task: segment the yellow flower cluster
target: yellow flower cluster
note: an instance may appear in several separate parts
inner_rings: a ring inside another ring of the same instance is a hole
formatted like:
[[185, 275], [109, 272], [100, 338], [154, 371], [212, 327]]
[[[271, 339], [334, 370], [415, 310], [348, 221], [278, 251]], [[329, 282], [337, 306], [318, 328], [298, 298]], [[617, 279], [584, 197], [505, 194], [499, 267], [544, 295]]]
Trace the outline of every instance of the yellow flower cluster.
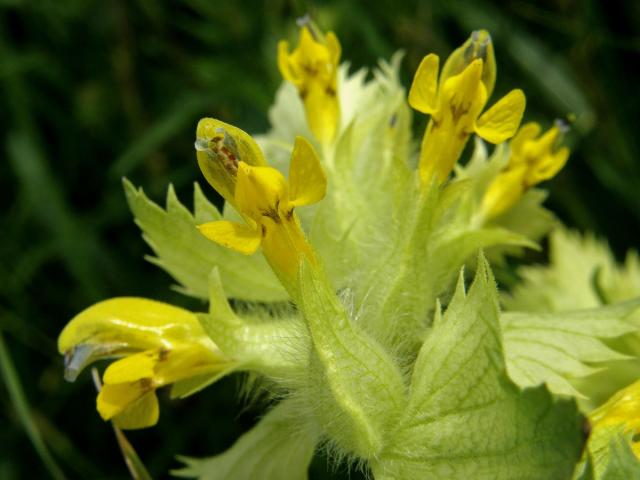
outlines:
[[427, 55], [421, 63], [415, 75], [409, 95], [409, 104], [415, 109], [431, 116], [423, 138], [419, 163], [419, 168], [422, 181], [429, 184], [434, 176], [439, 184], [446, 180], [463, 151], [469, 137], [473, 133], [492, 143], [501, 143], [514, 135], [520, 123], [525, 107], [525, 96], [520, 89], [512, 90], [482, 115], [483, 110], [493, 90], [496, 76], [496, 69], [493, 48], [489, 34], [485, 31], [475, 31], [463, 46], [453, 52], [444, 65], [438, 81], [439, 59], [435, 54]]
[[316, 262], [315, 255], [306, 240], [294, 211], [295, 207], [309, 205], [319, 201], [325, 196], [327, 181], [316, 153], [310, 143], [302, 137], [297, 137], [291, 158], [288, 183], [277, 169], [268, 166], [253, 167], [240, 160], [237, 167], [237, 176], [233, 204], [246, 222], [217, 221], [200, 225], [200, 231], [208, 238], [222, 245], [247, 255], [255, 252], [261, 244], [264, 254], [274, 270], [286, 286], [290, 285], [296, 276], [303, 257], [312, 262]]
[[[205, 385], [237, 367], [237, 362], [225, 355], [204, 332], [195, 314], [166, 304], [138, 298], [117, 298], [96, 304], [77, 315], [66, 327], [59, 337], [59, 349], [66, 357], [68, 378], [73, 380], [85, 365], [98, 359], [123, 356], [106, 369], [97, 402], [98, 411], [105, 420], [113, 419], [121, 428], [140, 428], [154, 424], [158, 418], [158, 403], [155, 390], [169, 384]], [[327, 180], [314, 147], [303, 137], [296, 138], [291, 157], [288, 180], [277, 170], [269, 166], [260, 148], [248, 134], [233, 126], [212, 118], [204, 118], [198, 123], [195, 145], [198, 163], [206, 179], [241, 216], [243, 222], [217, 221], [200, 225], [199, 230], [209, 239], [246, 255], [252, 254], [260, 247], [275, 273], [295, 301], [297, 293], [298, 276], [303, 262], [319, 268], [319, 262], [300, 225], [294, 208], [313, 204], [323, 199], [327, 189]], [[492, 44], [488, 32], [477, 31], [449, 57], [440, 72], [438, 56], [431, 54], [424, 58], [415, 75], [408, 100], [413, 108], [431, 116], [422, 143], [419, 164], [419, 176], [423, 185], [445, 182], [462, 153], [470, 135], [474, 133], [492, 143], [505, 142], [517, 132], [525, 107], [525, 97], [521, 90], [513, 90], [484, 112], [495, 84], [496, 68]], [[320, 145], [337, 141], [340, 116], [337, 74], [340, 57], [340, 45], [333, 32], [323, 35], [308, 21], [301, 28], [298, 46], [291, 53], [285, 40], [278, 45], [278, 65], [284, 79], [294, 84], [304, 105], [309, 128]], [[486, 218], [494, 217], [510, 208], [527, 188], [556, 174], [568, 158], [568, 148], [557, 148], [561, 132], [556, 126], [541, 136], [538, 124], [526, 124], [512, 140], [510, 163], [490, 186], [483, 200], [482, 209]]]
[[319, 141], [324, 144], [334, 139], [339, 125], [340, 115], [337, 80], [337, 73], [341, 52], [341, 48], [337, 38], [332, 31], [324, 35], [307, 19], [301, 29], [298, 45], [291, 53], [288, 41], [281, 41], [278, 46], [278, 67], [284, 79], [292, 83], [297, 89], [304, 104], [310, 130]]
[[122, 297], [104, 301], [87, 308], [71, 320], [59, 336], [58, 350], [65, 355], [66, 379], [73, 380], [86, 365], [100, 359], [125, 356], [108, 366], [103, 377], [103, 386], [97, 397], [97, 409], [104, 420], [113, 419], [120, 428], [129, 429], [143, 428], [156, 424], [159, 414], [158, 402], [155, 392], [157, 388], [185, 380], [201, 378], [209, 379], [232, 369], [235, 363], [225, 356], [206, 334], [194, 314], [186, 310], [167, 304], [141, 298]]
[[484, 217], [488, 219], [498, 216], [509, 209], [517, 202], [527, 189], [556, 175], [563, 167], [569, 156], [569, 148], [559, 146], [562, 135], [562, 125], [556, 125], [540, 136], [541, 128], [535, 121], [524, 125], [510, 143], [511, 152], [508, 165], [496, 178], [489, 187], [483, 199], [482, 210]]

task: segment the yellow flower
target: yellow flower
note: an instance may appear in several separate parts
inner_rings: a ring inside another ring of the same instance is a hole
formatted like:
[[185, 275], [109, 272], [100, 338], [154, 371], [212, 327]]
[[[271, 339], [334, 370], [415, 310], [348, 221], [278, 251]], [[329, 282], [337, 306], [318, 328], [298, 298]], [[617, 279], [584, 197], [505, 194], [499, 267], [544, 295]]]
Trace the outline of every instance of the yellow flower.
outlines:
[[254, 140], [245, 132], [233, 126], [212, 118], [204, 118], [199, 121], [197, 128], [195, 147], [199, 166], [207, 180], [227, 202], [233, 204], [238, 166], [240, 160], [248, 165], [261, 166], [267, 166], [266, 161], [260, 149]]
[[[622, 426], [624, 433], [631, 433], [635, 437], [640, 431], [640, 380], [617, 392], [604, 404], [592, 412], [589, 416], [593, 434], [597, 434], [598, 431], [607, 427], [613, 427]], [[632, 441], [631, 446], [636, 457], [640, 459], [640, 441]]]
[[513, 206], [522, 196], [527, 189], [556, 175], [566, 163], [570, 150], [566, 147], [559, 147], [562, 137], [562, 126], [557, 124], [540, 136], [541, 128], [539, 124], [532, 122], [524, 125], [510, 143], [511, 152], [508, 165], [496, 178], [490, 185], [483, 199], [482, 208], [485, 218], [493, 218], [503, 213]]
[[308, 124], [311, 131], [321, 143], [327, 143], [334, 139], [339, 124], [340, 112], [337, 88], [337, 73], [341, 52], [341, 48], [337, 38], [333, 32], [329, 32], [325, 36], [308, 21], [301, 27], [298, 46], [289, 54], [289, 43], [283, 40], [278, 43], [278, 67], [284, 79], [292, 83], [297, 89], [304, 104]]
[[316, 153], [308, 141], [297, 136], [291, 159], [288, 183], [280, 172], [270, 167], [253, 167], [243, 162], [239, 162], [234, 203], [240, 214], [244, 217], [245, 223], [222, 221], [211, 222], [199, 226], [200, 231], [208, 238], [222, 245], [247, 255], [252, 254], [262, 245], [264, 254], [274, 270], [288, 287], [297, 274], [300, 263], [303, 257], [312, 262], [316, 261], [314, 253], [305, 238], [294, 210], [295, 207], [313, 204], [321, 200], [325, 196], [327, 181]]
[[121, 297], [100, 302], [84, 310], [71, 320], [63, 330], [58, 340], [58, 350], [65, 355], [65, 377], [72, 382], [85, 366], [98, 359], [125, 356], [110, 365], [103, 374], [103, 386], [97, 398], [97, 409], [104, 420], [112, 419], [120, 428], [127, 429], [143, 428], [156, 424], [159, 414], [158, 401], [155, 392], [157, 388], [177, 382], [190, 379], [201, 380], [202, 386], [233, 368], [234, 363], [226, 357], [204, 332], [195, 314], [183, 309], [159, 302], [140, 298]]
[[495, 84], [495, 62], [490, 35], [485, 31], [475, 31], [463, 46], [452, 53], [443, 67], [438, 83], [439, 57], [433, 53], [424, 58], [415, 75], [409, 95], [409, 103], [414, 109], [432, 116], [422, 141], [419, 168], [422, 181], [427, 184], [435, 176], [440, 183], [446, 180], [463, 150], [470, 135], [474, 133], [492, 143], [501, 143], [514, 135], [520, 123], [525, 107], [525, 97], [522, 91], [517, 89], [511, 91], [481, 115]]

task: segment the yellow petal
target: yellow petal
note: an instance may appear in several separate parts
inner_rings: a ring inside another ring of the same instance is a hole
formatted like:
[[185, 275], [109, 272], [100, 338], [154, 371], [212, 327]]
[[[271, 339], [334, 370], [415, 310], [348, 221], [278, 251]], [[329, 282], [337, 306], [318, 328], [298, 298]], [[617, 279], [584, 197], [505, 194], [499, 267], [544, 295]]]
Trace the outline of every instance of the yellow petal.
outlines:
[[109, 420], [123, 411], [129, 406], [153, 389], [152, 385], [148, 382], [143, 382], [138, 381], [129, 383], [111, 385], [104, 384], [97, 397], [97, 409], [99, 413], [104, 420]]
[[115, 425], [121, 429], [125, 430], [129, 430], [145, 428], [155, 425], [159, 417], [159, 406], [157, 396], [153, 390], [146, 393], [141, 397], [129, 405], [121, 412], [112, 418]]
[[261, 242], [261, 234], [259, 230], [243, 224], [227, 221], [216, 221], [197, 226], [201, 233], [209, 239], [221, 245], [239, 252], [246, 255], [251, 255], [257, 250]]
[[196, 377], [209, 373], [220, 372], [235, 367], [236, 363], [231, 361], [220, 352], [214, 352], [207, 348], [200, 345], [190, 344], [186, 344], [175, 349], [163, 352], [157, 359], [155, 366], [155, 371], [153, 383], [156, 387], [164, 386], [184, 379]]
[[531, 186], [553, 177], [563, 168], [567, 161], [569, 156], [569, 150], [567, 147], [563, 147], [554, 153], [546, 155], [543, 160], [537, 164], [532, 166], [531, 170], [527, 176], [527, 184]]
[[295, 85], [304, 104], [307, 121], [310, 130], [319, 141], [324, 144], [333, 140], [338, 130], [340, 118], [340, 111], [337, 88], [337, 71], [341, 52], [341, 48], [336, 36], [331, 31], [325, 36], [310, 22], [302, 26], [297, 47], [290, 54], [288, 42], [280, 42], [278, 46], [278, 67], [284, 78]]
[[480, 117], [476, 124], [475, 131], [479, 136], [488, 141], [495, 144], [503, 142], [515, 134], [521, 121], [524, 112], [526, 100], [523, 91], [516, 89], [510, 92], [502, 98]]
[[605, 403], [589, 414], [589, 419], [593, 428], [599, 428], [609, 426], [623, 425], [634, 428], [640, 427], [640, 381], [637, 381], [632, 384], [618, 391]]
[[103, 377], [104, 384], [97, 400], [98, 411], [104, 419], [113, 418], [121, 428], [141, 428], [154, 424], [158, 416], [156, 395], [147, 395], [156, 389], [175, 382], [204, 375], [232, 371], [236, 364], [228, 359], [218, 350], [213, 350], [199, 343], [183, 343], [172, 349], [159, 349], [132, 355], [115, 362], [107, 368]]
[[325, 196], [327, 185], [327, 178], [321, 166], [317, 154], [311, 144], [303, 137], [297, 136], [295, 142], [290, 165], [289, 174], [289, 188], [290, 204], [294, 206], [300, 206], [312, 204], [318, 202]]
[[205, 178], [226, 201], [233, 203], [238, 164], [241, 160], [250, 165], [263, 166], [267, 164], [262, 152], [250, 135], [238, 128], [216, 119], [210, 118], [202, 118], [198, 124], [196, 134], [196, 145], [198, 164]]
[[632, 441], [631, 443], [631, 447], [633, 452], [636, 457], [636, 458], [640, 459], [640, 442], [636, 441]]
[[537, 137], [541, 131], [540, 125], [536, 122], [529, 122], [521, 127], [511, 141], [510, 146], [512, 154], [512, 162], [514, 154], [520, 160], [525, 143]]
[[640, 429], [640, 381], [636, 381], [630, 385], [618, 391], [607, 401], [588, 415], [588, 419], [591, 425], [592, 435], [596, 435], [602, 430], [612, 427], [621, 427], [623, 433], [628, 435], [629, 440], [631, 440], [630, 445], [636, 457], [640, 458], [640, 444], [637, 440], [637, 435]]
[[507, 170], [499, 174], [490, 185], [488, 189], [485, 193], [482, 202], [482, 210], [486, 219], [490, 219], [498, 216], [510, 209], [522, 196], [525, 190], [524, 178], [527, 173], [527, 167], [523, 166], [518, 168]]
[[299, 41], [295, 53], [297, 60], [318, 61], [324, 61], [328, 60], [328, 49], [322, 42], [315, 39], [310, 27], [304, 24], [300, 30]]
[[280, 203], [288, 201], [287, 183], [281, 173], [272, 167], [252, 167], [241, 161], [239, 165], [235, 202], [240, 212], [260, 224], [264, 215], [273, 219], [277, 216]]
[[59, 336], [58, 347], [60, 353], [65, 354], [66, 371], [65, 376], [70, 380], [74, 380], [84, 366], [98, 359], [122, 353], [152, 349], [162, 346], [170, 346], [177, 342], [186, 341], [195, 341], [207, 343], [214, 347], [202, 328], [197, 318], [192, 312], [164, 303], [141, 298], [129, 297], [121, 297], [100, 302], [91, 306], [78, 314], [68, 323]]
[[337, 132], [340, 119], [340, 111], [336, 88], [333, 81], [326, 85], [318, 82], [314, 82], [306, 85], [304, 100], [305, 112], [308, 125], [315, 138], [321, 143], [325, 144], [333, 140]]
[[437, 108], [437, 88], [438, 86], [437, 79], [439, 67], [439, 57], [433, 53], [424, 57], [417, 70], [410, 90], [408, 100], [411, 107], [423, 113], [432, 114]]
[[[486, 89], [482, 83], [481, 79], [483, 64], [481, 59], [477, 59], [472, 62], [459, 74], [448, 79], [443, 85], [440, 94], [441, 99], [440, 102], [444, 102], [450, 110], [456, 124], [474, 122], [487, 101]], [[472, 127], [473, 123], [469, 126]]]
[[292, 68], [290, 57], [290, 49], [289, 42], [284, 40], [278, 41], [278, 47], [277, 60], [278, 68], [282, 76], [285, 80], [297, 85], [301, 80], [294, 68]]
[[529, 161], [533, 161], [538, 162], [546, 156], [550, 155], [560, 140], [561, 134], [560, 130], [556, 125], [548, 130], [538, 139], [526, 142], [523, 151], [524, 155], [528, 157]]
[[473, 32], [464, 44], [453, 52], [447, 59], [443, 67], [440, 79], [440, 85], [442, 86], [446, 80], [463, 72], [467, 66], [477, 59], [482, 60], [483, 64], [481, 79], [487, 94], [487, 99], [491, 94], [495, 85], [496, 73], [496, 66], [493, 45], [489, 33], [485, 30], [478, 30]]
[[337, 68], [341, 55], [341, 46], [337, 37], [331, 30], [326, 36], [326, 45], [329, 52], [331, 62], [334, 66], [334, 68]]
[[567, 161], [570, 153], [569, 149], [566, 147], [561, 147], [553, 156], [552, 165], [546, 170], [545, 175], [549, 175], [545, 179], [551, 178], [554, 176], [563, 168]]
[[143, 379], [150, 379], [154, 377], [154, 370], [158, 355], [154, 355], [154, 350], [131, 355], [114, 362], [108, 366], [103, 375], [103, 381], [105, 385], [112, 384], [128, 383], [137, 381]]

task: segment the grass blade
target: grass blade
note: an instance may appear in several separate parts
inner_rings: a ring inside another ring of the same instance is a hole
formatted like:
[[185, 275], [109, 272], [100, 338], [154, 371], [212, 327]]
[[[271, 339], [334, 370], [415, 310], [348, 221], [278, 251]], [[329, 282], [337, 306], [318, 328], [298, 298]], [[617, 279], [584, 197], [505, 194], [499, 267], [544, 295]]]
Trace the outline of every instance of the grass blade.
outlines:
[[19, 419], [24, 429], [40, 458], [53, 478], [57, 480], [66, 478], [63, 472], [56, 462], [46, 446], [40, 433], [31, 415], [29, 406], [13, 363], [5, 343], [2, 333], [0, 331], [0, 370], [3, 376], [13, 404]]

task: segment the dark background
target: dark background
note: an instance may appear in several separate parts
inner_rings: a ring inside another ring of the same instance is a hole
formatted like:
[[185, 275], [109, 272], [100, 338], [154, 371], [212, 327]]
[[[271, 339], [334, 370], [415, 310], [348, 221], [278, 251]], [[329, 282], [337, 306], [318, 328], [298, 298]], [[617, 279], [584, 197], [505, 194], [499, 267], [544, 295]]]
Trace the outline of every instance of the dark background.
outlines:
[[[444, 57], [476, 28], [489, 28], [494, 39], [498, 65], [498, 80], [494, 100], [515, 86], [525, 89], [528, 101], [526, 119], [538, 119], [547, 127], [554, 118], [575, 114], [577, 119], [567, 140], [574, 150], [567, 168], [548, 186], [552, 194], [548, 204], [568, 225], [607, 237], [618, 256], [636, 246], [640, 225], [639, 101], [640, 1], [457, 1], [386, 2], [382, 0], [309, 2], [299, 1], [112, 1], [0, 0], [0, 364], [0, 478], [41, 478], [49, 475], [24, 428], [25, 422], [35, 428], [61, 468], [70, 478], [128, 478], [110, 427], [95, 413], [95, 392], [87, 373], [72, 385], [62, 379], [62, 360], [56, 351], [56, 336], [73, 315], [97, 300], [120, 295], [145, 296], [194, 308], [202, 307], [170, 290], [171, 278], [142, 259], [149, 252], [131, 218], [123, 196], [121, 177], [126, 176], [160, 202], [170, 182], [189, 205], [193, 180], [201, 180], [193, 149], [195, 126], [200, 116], [215, 116], [253, 133], [267, 129], [266, 111], [281, 80], [276, 67], [276, 41], [283, 37], [295, 40], [295, 18], [309, 11], [324, 30], [334, 29], [353, 68], [372, 65], [401, 47], [406, 52], [401, 74], [407, 87], [422, 56], [432, 51]], [[207, 455], [221, 451], [253, 423], [257, 409], [244, 408], [237, 395], [238, 379], [230, 378], [186, 400], [172, 403], [161, 391], [161, 420], [156, 428], [127, 433], [152, 475], [160, 477], [177, 465], [174, 454]], [[329, 475], [322, 459], [314, 462], [312, 478], [324, 478]], [[416, 136], [421, 137], [426, 118], [416, 114]], [[28, 405], [11, 395], [21, 383]]]

